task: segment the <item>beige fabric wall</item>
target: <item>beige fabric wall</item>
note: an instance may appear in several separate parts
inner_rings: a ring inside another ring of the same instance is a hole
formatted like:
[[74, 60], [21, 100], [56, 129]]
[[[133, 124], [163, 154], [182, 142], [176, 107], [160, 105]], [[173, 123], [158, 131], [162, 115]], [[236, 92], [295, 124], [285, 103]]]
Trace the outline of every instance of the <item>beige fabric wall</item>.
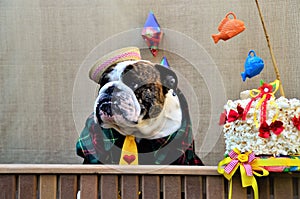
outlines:
[[[181, 85], [190, 103], [192, 117], [194, 122], [197, 152], [207, 165], [215, 165], [222, 158], [224, 150], [223, 140], [217, 120], [218, 115], [227, 99], [237, 99], [240, 91], [258, 87], [260, 78], [269, 82], [275, 79], [270, 56], [254, 0], [193, 0], [189, 1], [169, 0], [114, 0], [110, 1], [62, 0], [33, 0], [29, 1], [13, 0], [0, 0], [0, 152], [0, 163], [82, 163], [75, 153], [75, 143], [87, 116], [92, 112], [96, 86], [87, 78], [88, 65], [99, 56], [114, 49], [128, 45], [136, 45], [146, 49], [139, 32], [150, 10], [154, 12], [162, 28], [166, 33], [158, 57], [154, 59], [147, 50], [143, 50], [144, 58], [159, 62], [162, 56], [166, 55], [172, 67], [180, 77]], [[298, 0], [270, 0], [260, 2], [274, 51], [280, 70], [285, 93], [288, 98], [300, 98], [300, 70], [298, 64], [298, 56], [300, 52], [300, 4]], [[226, 42], [212, 43], [211, 34], [216, 33], [219, 22], [230, 11], [234, 11], [239, 19], [243, 20], [247, 27], [246, 31]], [[265, 68], [262, 74], [243, 83], [240, 76], [247, 53], [252, 48], [265, 62]]]

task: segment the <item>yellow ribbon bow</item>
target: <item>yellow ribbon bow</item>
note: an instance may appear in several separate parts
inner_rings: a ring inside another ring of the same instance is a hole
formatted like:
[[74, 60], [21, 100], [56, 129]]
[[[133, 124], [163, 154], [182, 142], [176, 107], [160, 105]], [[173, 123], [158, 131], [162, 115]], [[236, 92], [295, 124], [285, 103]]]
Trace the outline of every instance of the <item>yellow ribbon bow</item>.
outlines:
[[138, 153], [137, 146], [135, 141], [135, 137], [130, 135], [126, 136], [122, 149], [122, 150], [119, 163], [121, 165], [138, 165]]
[[[230, 181], [229, 195], [229, 199], [233, 198], [232, 197], [232, 177], [235, 173], [238, 168], [240, 168], [241, 178], [243, 188], [244, 187], [252, 186], [254, 193], [254, 199], [258, 199], [259, 197], [258, 190], [258, 186], [256, 180], [254, 176], [255, 175], [259, 177], [264, 176], [266, 176], [270, 173], [265, 169], [260, 167], [255, 156], [253, 152], [247, 152], [243, 154], [242, 155], [238, 149], [233, 149], [235, 150], [230, 151], [227, 157], [221, 161], [220, 162], [218, 166], [218, 171], [221, 175], [222, 173], [226, 179]], [[255, 172], [258, 171], [262, 173]]]

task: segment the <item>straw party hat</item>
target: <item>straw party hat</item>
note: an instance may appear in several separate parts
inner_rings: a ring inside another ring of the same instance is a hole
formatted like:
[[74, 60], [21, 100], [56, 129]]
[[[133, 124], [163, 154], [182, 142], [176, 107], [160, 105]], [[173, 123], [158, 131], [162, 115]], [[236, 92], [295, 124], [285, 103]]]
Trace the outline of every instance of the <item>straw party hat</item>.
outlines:
[[96, 62], [90, 70], [89, 73], [89, 78], [97, 83], [99, 83], [100, 78], [103, 72], [109, 67], [120, 62], [132, 60], [140, 60], [141, 58], [140, 52], [139, 48], [135, 47], [125, 47], [127, 48], [122, 48], [114, 51], [102, 57], [97, 61]]

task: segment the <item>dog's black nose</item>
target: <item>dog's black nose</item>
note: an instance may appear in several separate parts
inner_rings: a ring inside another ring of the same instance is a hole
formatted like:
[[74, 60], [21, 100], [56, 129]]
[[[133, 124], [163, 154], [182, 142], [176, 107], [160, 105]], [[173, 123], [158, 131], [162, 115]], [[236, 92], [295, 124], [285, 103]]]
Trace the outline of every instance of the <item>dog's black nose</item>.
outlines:
[[106, 102], [100, 105], [100, 110], [101, 110], [105, 113], [110, 116], [112, 115], [111, 103], [110, 102]]
[[[109, 116], [112, 116], [112, 99], [113, 93], [115, 89], [115, 86], [113, 85], [109, 87], [104, 91], [104, 92], [100, 94], [99, 98], [98, 99], [96, 112], [97, 111], [99, 112], [100, 110], [104, 113]], [[101, 116], [98, 113], [99, 117]]]
[[101, 110], [102, 111], [109, 116], [111, 116], [114, 114], [120, 114], [120, 110], [119, 107], [118, 109], [119, 99], [114, 96], [114, 93], [116, 93], [120, 91], [120, 89], [119, 89], [113, 85], [109, 87], [108, 87], [99, 97], [97, 109]]

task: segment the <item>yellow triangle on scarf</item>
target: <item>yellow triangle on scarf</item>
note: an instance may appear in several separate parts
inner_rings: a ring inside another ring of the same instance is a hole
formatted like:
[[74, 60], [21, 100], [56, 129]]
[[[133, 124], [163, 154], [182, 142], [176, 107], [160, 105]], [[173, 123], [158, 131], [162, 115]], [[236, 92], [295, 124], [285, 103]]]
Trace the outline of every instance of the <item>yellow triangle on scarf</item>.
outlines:
[[121, 155], [119, 163], [121, 165], [138, 165], [138, 155], [137, 146], [135, 141], [135, 137], [130, 135], [126, 136], [122, 149]]

